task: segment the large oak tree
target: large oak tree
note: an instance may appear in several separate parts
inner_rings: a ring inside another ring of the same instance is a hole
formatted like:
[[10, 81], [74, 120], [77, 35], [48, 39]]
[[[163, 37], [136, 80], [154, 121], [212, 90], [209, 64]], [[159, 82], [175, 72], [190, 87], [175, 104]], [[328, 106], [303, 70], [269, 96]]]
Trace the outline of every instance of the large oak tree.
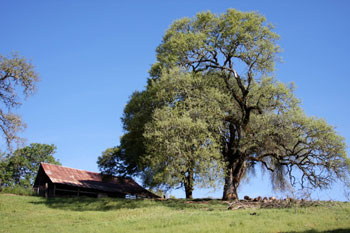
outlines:
[[[205, 168], [212, 164], [212, 158], [216, 158], [218, 169], [211, 170], [214, 177], [224, 176], [224, 186], [223, 199], [238, 199], [237, 190], [242, 179], [246, 175], [258, 165], [269, 172], [274, 188], [283, 189], [290, 185], [301, 185], [301, 187], [326, 188], [337, 179], [349, 180], [349, 160], [346, 156], [344, 139], [335, 132], [334, 128], [321, 119], [306, 116], [293, 93], [293, 87], [284, 85], [271, 76], [279, 49], [276, 43], [278, 36], [262, 15], [254, 12], [247, 13], [229, 9], [224, 14], [216, 15], [209, 12], [198, 13], [195, 18], [185, 18], [175, 21], [164, 35], [163, 40], [157, 49], [157, 61], [150, 70], [151, 77], [145, 91], [134, 93], [124, 111], [123, 124], [126, 132], [121, 141], [120, 151], [116, 156], [119, 166], [118, 172], [144, 176], [146, 181], [171, 184], [186, 183], [186, 179], [192, 170], [199, 177], [210, 177]], [[216, 148], [221, 156], [209, 156], [216, 154]], [[152, 175], [160, 179], [152, 179]]]
[[265, 22], [266, 18], [254, 12], [246, 13], [230, 9], [222, 15], [216, 15], [209, 12], [200, 13], [192, 19], [186, 18], [175, 21], [164, 35], [163, 40], [157, 49], [157, 62], [152, 68], [153, 76], [158, 77], [162, 70], [174, 67], [180, 67], [189, 72], [206, 74], [213, 73], [225, 83], [219, 88], [229, 93], [230, 100], [235, 106], [231, 109], [226, 110], [226, 116], [222, 119], [224, 127], [221, 134], [222, 140], [222, 158], [226, 164], [223, 199], [238, 199], [237, 189], [248, 168], [253, 168], [256, 164], [260, 164], [271, 172], [273, 180], [282, 188], [285, 186], [287, 176], [293, 185], [297, 176], [294, 170], [299, 170], [301, 177], [299, 182], [303, 187], [306, 183], [314, 187], [324, 188], [329, 186], [335, 178], [345, 178], [349, 173], [349, 162], [346, 156], [344, 139], [337, 135], [333, 127], [327, 125], [324, 120], [306, 117], [299, 107], [297, 101], [293, 96], [291, 91], [267, 76], [273, 71], [276, 58], [279, 48], [275, 43], [279, 36], [272, 31], [273, 27]]

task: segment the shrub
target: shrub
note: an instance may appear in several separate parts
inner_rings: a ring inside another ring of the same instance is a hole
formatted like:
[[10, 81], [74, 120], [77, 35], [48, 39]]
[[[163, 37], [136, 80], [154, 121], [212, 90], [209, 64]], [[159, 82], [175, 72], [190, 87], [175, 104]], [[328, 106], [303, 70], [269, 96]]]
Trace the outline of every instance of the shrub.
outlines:
[[15, 186], [13, 186], [1, 187], [0, 190], [1, 193], [7, 193], [19, 195], [32, 196], [37, 195], [33, 192], [32, 188], [27, 188], [17, 185]]

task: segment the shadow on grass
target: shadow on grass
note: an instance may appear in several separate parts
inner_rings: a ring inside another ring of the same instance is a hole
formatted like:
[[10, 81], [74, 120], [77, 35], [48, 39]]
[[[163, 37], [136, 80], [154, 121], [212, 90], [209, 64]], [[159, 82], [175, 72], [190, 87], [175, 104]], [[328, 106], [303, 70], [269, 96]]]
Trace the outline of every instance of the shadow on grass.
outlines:
[[337, 229], [333, 230], [328, 230], [324, 231], [312, 230], [302, 231], [296, 232], [298, 231], [285, 232], [288, 233], [349, 233], [350, 231], [350, 229]]
[[179, 210], [186, 209], [199, 209], [211, 211], [211, 210], [218, 209], [226, 210], [228, 206], [217, 200], [192, 200], [190, 201], [182, 199], [157, 200], [149, 199], [135, 199], [105, 198], [97, 198], [77, 197], [75, 198], [51, 198], [47, 199], [41, 198], [37, 201], [30, 202], [31, 204], [38, 205], [45, 205], [50, 208], [66, 210], [77, 211], [106, 211], [122, 209], [134, 209], [138, 208], [161, 207], [166, 207]]

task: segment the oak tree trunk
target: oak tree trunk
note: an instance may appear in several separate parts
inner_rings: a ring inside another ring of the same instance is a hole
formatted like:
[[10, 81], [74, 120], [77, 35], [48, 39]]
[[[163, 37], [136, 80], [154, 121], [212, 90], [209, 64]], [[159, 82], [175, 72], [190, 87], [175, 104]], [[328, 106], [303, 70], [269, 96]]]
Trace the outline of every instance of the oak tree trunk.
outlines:
[[237, 159], [237, 160], [233, 162], [228, 164], [227, 171], [226, 171], [224, 188], [223, 195], [223, 200], [238, 200], [238, 187], [245, 172], [246, 168], [245, 163], [243, 160]]
[[194, 188], [193, 185], [194, 184], [193, 171], [194, 170], [190, 169], [189, 170], [187, 174], [185, 179], [186, 179], [184, 183], [185, 189], [186, 199], [191, 199], [193, 198], [192, 193]]

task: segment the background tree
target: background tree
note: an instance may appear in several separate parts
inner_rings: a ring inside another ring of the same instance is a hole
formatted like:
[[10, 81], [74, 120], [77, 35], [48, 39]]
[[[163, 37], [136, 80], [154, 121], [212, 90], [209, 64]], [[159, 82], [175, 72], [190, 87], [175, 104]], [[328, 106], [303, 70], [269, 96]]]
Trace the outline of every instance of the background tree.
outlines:
[[125, 170], [125, 168], [122, 164], [120, 147], [112, 147], [114, 148], [109, 148], [104, 151], [101, 156], [98, 157], [97, 163], [100, 171], [105, 174], [107, 175], [111, 175], [123, 173], [122, 170]]
[[8, 148], [11, 148], [11, 144], [14, 142], [19, 142], [18, 132], [22, 130], [25, 126], [22, 122], [20, 117], [12, 112], [13, 109], [21, 105], [20, 96], [22, 95], [18, 92], [22, 92], [25, 97], [27, 97], [33, 93], [35, 89], [35, 86], [38, 80], [38, 74], [34, 70], [33, 65], [26, 59], [16, 54], [11, 55], [13, 56], [7, 57], [0, 55], [0, 127], [2, 135], [6, 142]]
[[[167, 121], [167, 114], [172, 114], [176, 115], [179, 121], [176, 130], [173, 126], [171, 133], [183, 133], [178, 138], [184, 148], [186, 144], [191, 131], [200, 135], [200, 131], [195, 126], [200, 126], [203, 130], [203, 120], [201, 123], [193, 117], [185, 116], [182, 112], [192, 108], [192, 112], [195, 113], [194, 106], [184, 104], [167, 112], [166, 108], [160, 111], [161, 106], [168, 107], [181, 98], [187, 98], [184, 91], [176, 93], [176, 89], [180, 91], [186, 86], [186, 92], [191, 92], [191, 89], [203, 84], [195, 83], [203, 80], [198, 77], [192, 80], [184, 76], [181, 82], [175, 83], [174, 74], [166, 75], [164, 80], [159, 83], [153, 80], [149, 80], [147, 89], [141, 92], [134, 92], [124, 110], [124, 115], [122, 119], [126, 133], [121, 137], [121, 144], [117, 150], [113, 149], [108, 149], [99, 157], [97, 162], [100, 170], [106, 174], [139, 176], [147, 187], [166, 190], [184, 185], [187, 197], [191, 198], [191, 194], [195, 184], [194, 177], [197, 184], [209, 186], [213, 186], [216, 180], [213, 175], [208, 176], [208, 168], [205, 173], [204, 165], [206, 161], [203, 156], [201, 163], [197, 158], [195, 165], [192, 156], [196, 150], [191, 149], [193, 153], [189, 150], [180, 157], [175, 156], [175, 154], [168, 154], [168, 157], [163, 157], [167, 154], [166, 150], [165, 141], [162, 142], [163, 147], [157, 147], [157, 143], [165, 138], [154, 137], [157, 132], [152, 124], [162, 125], [161, 120]], [[201, 148], [209, 149], [211, 155], [206, 157], [214, 157], [218, 155], [218, 150], [213, 151], [216, 146], [212, 145]], [[187, 162], [177, 166], [173, 158], [177, 158], [176, 162], [185, 159]], [[152, 112], [158, 110], [158, 121], [153, 121], [155, 117]], [[169, 140], [167, 146], [173, 146], [177, 144], [176, 139], [171, 142]], [[161, 166], [168, 162], [172, 160], [171, 166]], [[178, 70], [173, 73], [185, 75]], [[168, 130], [163, 127], [159, 127], [158, 130]], [[199, 147], [199, 140], [194, 144]], [[199, 91], [191, 93], [198, 95]], [[203, 169], [198, 169], [200, 165]], [[214, 162], [211, 158], [210, 163]]]
[[61, 165], [59, 161], [55, 159], [53, 155], [56, 151], [56, 147], [53, 145], [42, 144], [36, 143], [29, 144], [31, 145], [16, 150], [13, 154], [9, 154], [0, 161], [0, 172], [1, 186], [12, 186], [19, 185], [23, 187], [27, 188], [32, 186], [34, 181], [41, 162], [44, 162], [54, 164]]
[[[122, 175], [128, 174], [129, 175], [138, 175], [145, 178], [145, 174], [144, 172], [148, 166], [143, 159], [143, 158], [146, 153], [146, 149], [143, 136], [146, 123], [152, 119], [152, 111], [159, 106], [163, 105], [156, 100], [156, 94], [155, 90], [146, 90], [139, 92], [134, 92], [124, 110], [124, 114], [122, 118], [123, 126], [125, 133], [121, 138], [120, 149], [121, 147], [120, 160], [118, 173]], [[146, 186], [150, 185], [145, 181], [150, 179], [144, 179]]]
[[[158, 105], [155, 100], [155, 93], [147, 90], [139, 92], [137, 91], [132, 94], [129, 101], [124, 109], [124, 113], [122, 118], [123, 126], [125, 133], [121, 138], [121, 145], [113, 148], [109, 148], [104, 151], [101, 156], [98, 157], [97, 163], [101, 172], [111, 175], [132, 176], [140, 176], [145, 177], [144, 172], [148, 165], [144, 163], [143, 157], [146, 153], [143, 134], [144, 134], [145, 124], [152, 119], [152, 112]], [[149, 185], [146, 182], [145, 185]]]
[[[283, 184], [288, 174], [292, 181], [296, 178], [290, 171], [297, 168], [301, 173], [301, 184], [307, 182], [314, 187], [324, 188], [331, 184], [334, 178], [345, 178], [349, 173], [349, 165], [344, 148], [344, 139], [336, 134], [332, 126], [327, 126], [324, 121], [306, 117], [300, 109], [291, 89], [267, 77], [267, 74], [274, 70], [274, 65], [279, 48], [275, 43], [279, 36], [272, 31], [272, 26], [265, 23], [266, 18], [254, 12], [246, 13], [230, 9], [225, 13], [221, 15], [215, 15], [209, 12], [200, 13], [192, 19], [186, 18], [175, 21], [163, 37], [163, 41], [157, 49], [157, 63], [153, 65], [151, 73], [155, 78], [159, 78], [161, 73], [176, 66], [180, 67], [190, 72], [208, 74], [213, 73], [225, 83], [220, 89], [229, 94], [230, 100], [233, 104], [231, 109], [223, 109], [226, 115], [222, 120], [225, 127], [221, 130], [222, 144], [222, 158], [226, 165], [223, 199], [238, 199], [237, 190], [242, 178], [246, 173], [247, 169], [253, 169], [257, 163], [272, 173], [273, 177], [272, 181]], [[278, 133], [273, 131], [280, 122], [284, 127], [278, 127]]]

